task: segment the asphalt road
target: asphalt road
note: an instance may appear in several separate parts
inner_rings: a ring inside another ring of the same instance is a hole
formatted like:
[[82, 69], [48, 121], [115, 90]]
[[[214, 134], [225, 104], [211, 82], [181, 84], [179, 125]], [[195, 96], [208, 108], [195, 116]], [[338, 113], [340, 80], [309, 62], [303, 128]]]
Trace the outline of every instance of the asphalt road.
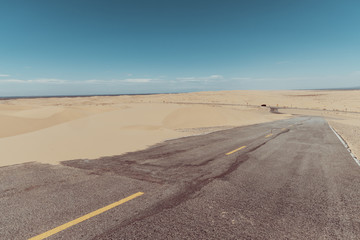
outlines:
[[[42, 233], [47, 233], [50, 239], [253, 239], [360, 239], [360, 168], [323, 119], [316, 117], [299, 117], [291, 119], [225, 130], [203, 135], [170, 140], [142, 151], [93, 160], [71, 160], [55, 166], [37, 163], [28, 163], [0, 168], [0, 239], [41, 239]], [[118, 201], [133, 195], [131, 200]]]

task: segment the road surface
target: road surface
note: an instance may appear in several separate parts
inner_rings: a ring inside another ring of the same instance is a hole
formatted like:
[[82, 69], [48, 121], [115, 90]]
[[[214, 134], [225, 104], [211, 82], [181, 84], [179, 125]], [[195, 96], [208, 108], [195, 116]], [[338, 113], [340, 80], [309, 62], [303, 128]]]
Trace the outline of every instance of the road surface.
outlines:
[[59, 165], [48, 165], [34, 162], [0, 168], [0, 239], [85, 239], [360, 239], [360, 169], [324, 119], [317, 117], [299, 117], [274, 122], [230, 129], [202, 135], [170, 140], [141, 151], [93, 160], [84, 159], [67, 161]]

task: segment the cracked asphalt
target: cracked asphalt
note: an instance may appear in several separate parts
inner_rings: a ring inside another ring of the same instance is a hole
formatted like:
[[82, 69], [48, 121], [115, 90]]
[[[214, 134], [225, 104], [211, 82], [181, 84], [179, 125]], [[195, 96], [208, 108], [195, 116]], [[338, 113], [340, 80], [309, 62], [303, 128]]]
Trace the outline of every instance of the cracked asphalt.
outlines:
[[360, 168], [323, 119], [319, 117], [298, 117], [290, 119], [230, 129], [202, 135], [170, 140], [142, 151], [92, 160], [84, 159], [66, 161], [59, 165], [48, 165], [34, 162], [0, 168], [0, 239], [27, 239], [38, 235], [138, 192], [144, 192], [141, 196], [51, 235], [48, 239], [319, 239], [357, 239], [360, 234], [360, 187]]

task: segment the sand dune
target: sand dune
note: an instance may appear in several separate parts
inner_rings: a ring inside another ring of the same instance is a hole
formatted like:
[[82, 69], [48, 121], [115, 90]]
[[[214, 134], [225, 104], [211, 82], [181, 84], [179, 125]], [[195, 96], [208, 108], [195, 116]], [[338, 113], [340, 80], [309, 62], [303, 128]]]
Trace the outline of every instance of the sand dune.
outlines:
[[18, 111], [14, 111], [13, 109], [5, 110], [1, 110], [0, 108], [0, 114], [11, 116], [24, 118], [39, 119], [48, 118], [58, 113], [60, 113], [65, 110], [64, 109], [63, 107], [45, 107], [33, 108], [27, 107], [29, 108]]
[[81, 118], [98, 113], [104, 111], [102, 110], [87, 109], [71, 108], [66, 109], [62, 108], [38, 108], [16, 111], [2, 111], [0, 107], [0, 122], [3, 127], [2, 128], [0, 133], [0, 137], [7, 137], [39, 130], [45, 128], [49, 127], [76, 119]]
[[[55, 164], [60, 161], [80, 158], [91, 159], [106, 156], [122, 154], [126, 152], [139, 150], [168, 139], [204, 133], [225, 128], [265, 122], [288, 118], [295, 114], [301, 114], [320, 115], [328, 118], [330, 123], [349, 141], [349, 145], [353, 147], [355, 152], [359, 153], [359, 135], [353, 135], [360, 125], [359, 114], [339, 111], [360, 111], [360, 107], [354, 103], [360, 102], [360, 91], [230, 91], [226, 92], [209, 92], [178, 94], [138, 96], [93, 97], [75, 98], [21, 99], [0, 101], [0, 166], [32, 161]], [[267, 108], [262, 108], [258, 105], [263, 103], [275, 106], [285, 106], [289, 108], [281, 110], [287, 114], [271, 114]], [[307, 108], [316, 110], [301, 110], [295, 108]]]
[[282, 119], [286, 117], [285, 115], [277, 115], [268, 113], [268, 109], [254, 108], [250, 109], [246, 108], [233, 107], [229, 107], [225, 106], [221, 107], [198, 105], [194, 106], [183, 107], [167, 115], [163, 122], [164, 126], [171, 129], [188, 128], [198, 128], [220, 126], [230, 126], [245, 125], [259, 123], [268, 121], [272, 121], [278, 119]]

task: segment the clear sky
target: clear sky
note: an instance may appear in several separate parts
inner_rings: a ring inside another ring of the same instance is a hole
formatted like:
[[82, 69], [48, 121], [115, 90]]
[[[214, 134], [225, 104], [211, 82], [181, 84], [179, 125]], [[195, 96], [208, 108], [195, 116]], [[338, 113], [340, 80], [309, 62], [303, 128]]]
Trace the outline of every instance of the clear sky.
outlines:
[[298, 89], [360, 87], [360, 1], [356, 0], [200, 0], [96, 0], [60, 0], [0, 0], [0, 96], [31, 95], [123, 94], [130, 93], [150, 93], [240, 89]]

